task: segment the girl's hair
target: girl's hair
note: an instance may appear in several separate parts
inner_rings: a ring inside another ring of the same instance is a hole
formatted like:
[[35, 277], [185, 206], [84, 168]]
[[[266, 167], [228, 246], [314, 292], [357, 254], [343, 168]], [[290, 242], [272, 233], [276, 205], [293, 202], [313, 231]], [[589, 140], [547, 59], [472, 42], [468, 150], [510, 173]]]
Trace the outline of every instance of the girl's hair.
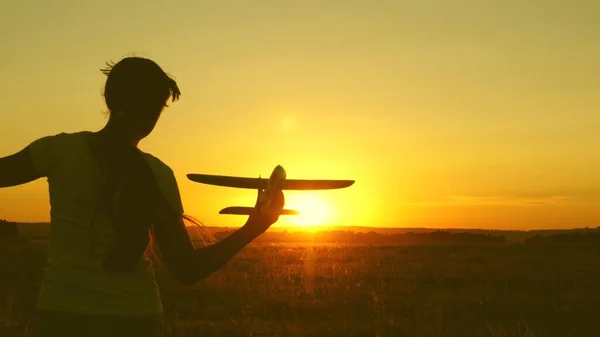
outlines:
[[[160, 66], [153, 61], [145, 58], [137, 57], [127, 57], [115, 64], [111, 62], [106, 63], [107, 67], [100, 70], [107, 76], [104, 92], [105, 101], [109, 111], [113, 111], [122, 110], [130, 113], [143, 112], [141, 113], [156, 112], [160, 112], [163, 108], [167, 106], [167, 101], [171, 97], [173, 102], [179, 99], [181, 93], [175, 80], [163, 71]], [[141, 118], [148, 116], [138, 116]]]
[[[153, 252], [151, 227], [157, 207], [170, 207], [159, 188], [152, 170], [146, 161], [141, 151], [132, 145], [111, 140], [101, 143], [97, 142], [96, 151], [99, 156], [106, 180], [100, 183], [104, 188], [103, 204], [116, 227], [119, 238], [117, 245], [104, 261], [104, 269], [114, 272], [123, 272], [131, 270], [136, 267], [141, 258], [149, 249]], [[141, 123], [145, 120], [155, 118], [167, 104], [169, 97], [174, 101], [180, 98], [181, 93], [174, 79], [169, 76], [154, 62], [148, 59], [137, 57], [128, 57], [115, 64], [107, 62], [107, 67], [101, 70], [107, 77], [104, 93], [105, 102], [110, 113], [118, 112], [128, 114], [130, 119]], [[183, 219], [197, 225], [201, 224], [191, 217], [180, 215]], [[170, 208], [175, 213], [175, 209]]]

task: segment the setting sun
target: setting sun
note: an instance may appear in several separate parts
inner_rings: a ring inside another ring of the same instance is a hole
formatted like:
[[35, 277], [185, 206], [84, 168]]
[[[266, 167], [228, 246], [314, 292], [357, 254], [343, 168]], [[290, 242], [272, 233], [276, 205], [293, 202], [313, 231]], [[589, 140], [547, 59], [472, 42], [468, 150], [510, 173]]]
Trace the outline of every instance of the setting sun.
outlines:
[[332, 208], [321, 199], [313, 195], [307, 194], [290, 195], [286, 203], [286, 208], [294, 209], [300, 212], [300, 215], [292, 217], [291, 221], [292, 221], [294, 225], [306, 227], [313, 226], [321, 226], [326, 225], [331, 218], [332, 212]]

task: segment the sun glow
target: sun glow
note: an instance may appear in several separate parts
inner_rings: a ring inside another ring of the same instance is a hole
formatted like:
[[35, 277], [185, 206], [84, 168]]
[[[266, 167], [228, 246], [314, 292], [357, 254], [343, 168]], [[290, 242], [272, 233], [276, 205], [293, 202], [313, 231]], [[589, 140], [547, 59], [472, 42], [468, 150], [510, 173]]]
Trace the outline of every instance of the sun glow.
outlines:
[[286, 202], [286, 208], [296, 210], [301, 213], [297, 216], [292, 216], [291, 219], [294, 225], [304, 227], [325, 226], [331, 219], [333, 209], [319, 198], [313, 195], [307, 194], [297, 194], [299, 195], [290, 196]]

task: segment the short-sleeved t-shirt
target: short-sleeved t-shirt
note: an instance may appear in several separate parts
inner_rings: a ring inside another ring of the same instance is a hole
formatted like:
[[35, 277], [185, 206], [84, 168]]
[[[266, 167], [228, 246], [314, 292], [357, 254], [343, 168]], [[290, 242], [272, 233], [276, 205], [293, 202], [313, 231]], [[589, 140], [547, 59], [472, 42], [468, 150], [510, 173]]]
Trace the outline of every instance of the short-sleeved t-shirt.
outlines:
[[[101, 269], [103, 260], [116, 245], [118, 236], [108, 214], [98, 210], [101, 186], [100, 169], [96, 162], [90, 146], [91, 132], [79, 132], [77, 133], [63, 133], [38, 139], [29, 146], [29, 152], [38, 171], [48, 178], [51, 213], [51, 235], [48, 259], [43, 277], [37, 304], [38, 308], [90, 314], [113, 315], [149, 315], [162, 313], [162, 305], [152, 269], [150, 260], [144, 258], [131, 273], [107, 273]], [[183, 213], [183, 208], [176, 179], [171, 168], [152, 155], [144, 153], [144, 157], [152, 169], [160, 189], [173, 208]]]

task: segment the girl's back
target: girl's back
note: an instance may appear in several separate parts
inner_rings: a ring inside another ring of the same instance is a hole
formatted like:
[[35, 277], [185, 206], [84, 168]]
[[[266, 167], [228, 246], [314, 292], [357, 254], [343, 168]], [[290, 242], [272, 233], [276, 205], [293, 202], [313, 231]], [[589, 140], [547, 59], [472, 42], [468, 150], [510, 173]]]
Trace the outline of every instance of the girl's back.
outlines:
[[[111, 220], [109, 198], [106, 198], [102, 167], [98, 162], [91, 145], [92, 132], [79, 132], [70, 134], [64, 133], [40, 139], [30, 146], [31, 155], [38, 170], [47, 174], [49, 186], [51, 209], [51, 241], [47, 266], [45, 270], [38, 302], [38, 309], [109, 315], [149, 315], [162, 313], [162, 307], [150, 260], [143, 258], [131, 273], [109, 273], [102, 269], [102, 263], [115, 247], [119, 237], [115, 225]], [[174, 208], [183, 211], [175, 179], [169, 167], [151, 155], [143, 153], [155, 176], [160, 189]]]

